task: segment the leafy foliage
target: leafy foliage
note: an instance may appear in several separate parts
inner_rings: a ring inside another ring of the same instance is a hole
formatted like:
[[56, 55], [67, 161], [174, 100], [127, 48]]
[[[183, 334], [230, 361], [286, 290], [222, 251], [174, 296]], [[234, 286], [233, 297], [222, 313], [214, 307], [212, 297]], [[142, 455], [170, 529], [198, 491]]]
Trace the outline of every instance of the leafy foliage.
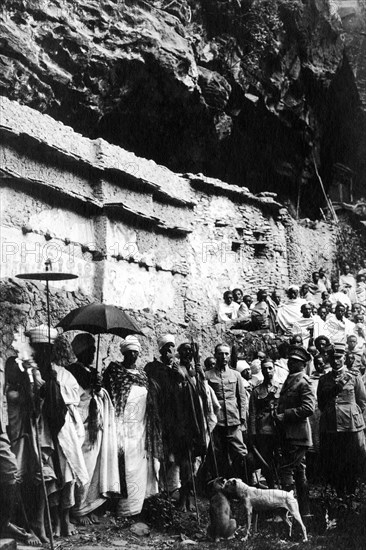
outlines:
[[365, 230], [358, 220], [345, 214], [343, 218], [341, 217], [338, 231], [337, 248], [337, 262], [339, 266], [341, 266], [347, 263], [352, 266], [353, 271], [357, 273], [360, 269], [364, 267], [363, 261], [366, 257], [365, 234]]

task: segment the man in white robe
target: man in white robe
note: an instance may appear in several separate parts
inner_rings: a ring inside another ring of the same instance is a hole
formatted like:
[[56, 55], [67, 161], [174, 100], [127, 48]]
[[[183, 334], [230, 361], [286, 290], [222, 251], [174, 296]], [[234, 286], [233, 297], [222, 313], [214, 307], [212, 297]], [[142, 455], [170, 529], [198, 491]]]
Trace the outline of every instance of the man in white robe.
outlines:
[[292, 335], [297, 334], [301, 331], [299, 327], [299, 322], [302, 317], [301, 306], [306, 303], [306, 300], [299, 297], [299, 287], [296, 285], [291, 285], [287, 291], [287, 296], [288, 298], [286, 302], [278, 307], [277, 316], [277, 322], [279, 326], [285, 334]]
[[329, 301], [332, 303], [333, 309], [334, 311], [335, 306], [339, 303], [348, 308], [351, 309], [351, 301], [347, 293], [344, 292], [339, 290], [340, 286], [338, 282], [334, 281], [333, 283], [332, 281], [332, 292], [329, 297]]
[[343, 273], [339, 279], [340, 290], [345, 292], [348, 296], [352, 304], [357, 301], [356, 292], [356, 282], [355, 278], [351, 273], [349, 264], [345, 264], [343, 269]]
[[[47, 417], [56, 446], [57, 459], [61, 476], [57, 483], [49, 491], [49, 501], [51, 509], [55, 536], [68, 536], [76, 532], [74, 527], [70, 521], [69, 512], [75, 503], [74, 494], [75, 483], [80, 486], [87, 485], [89, 477], [82, 451], [85, 434], [83, 423], [77, 408], [80, 400], [79, 395], [79, 386], [75, 378], [64, 368], [59, 366], [52, 362], [52, 345], [58, 334], [56, 329], [50, 328], [50, 336], [47, 325], [41, 325], [32, 329], [28, 330], [27, 334], [34, 350], [34, 358], [40, 369], [42, 377], [46, 382], [45, 387], [46, 396], [42, 411]], [[52, 402], [53, 397], [57, 397], [57, 402]], [[55, 426], [56, 420], [58, 424], [57, 430]], [[50, 418], [49, 414], [53, 414], [53, 419]], [[48, 407], [45, 406], [48, 400]]]
[[338, 304], [335, 309], [335, 314], [329, 314], [323, 328], [323, 335], [329, 338], [331, 343], [338, 343], [346, 344], [347, 338], [349, 335], [354, 334], [355, 324], [347, 319], [345, 316], [345, 308], [342, 304]]
[[105, 502], [107, 498], [120, 491], [120, 486], [118, 466], [117, 438], [114, 408], [108, 393], [101, 385], [96, 369], [92, 367], [96, 349], [94, 337], [87, 333], [78, 334], [72, 341], [71, 346], [78, 361], [66, 367], [68, 371], [72, 373], [79, 385], [80, 400], [78, 410], [83, 421], [86, 434], [82, 449], [89, 477], [87, 486], [76, 489], [76, 503], [72, 510], [73, 517], [77, 519], [80, 524], [85, 525], [99, 522], [97, 515], [92, 513]]
[[116, 410], [117, 445], [118, 449], [121, 490], [123, 497], [119, 499], [117, 506], [117, 515], [122, 517], [138, 515], [143, 507], [144, 499], [157, 493], [158, 487], [160, 448], [159, 433], [153, 431], [158, 421], [158, 413], [154, 385], [149, 381], [145, 372], [136, 364], [142, 347], [137, 337], [130, 335], [121, 344], [120, 348], [124, 358], [122, 363], [112, 362], [107, 368], [103, 375], [103, 384], [109, 393]]

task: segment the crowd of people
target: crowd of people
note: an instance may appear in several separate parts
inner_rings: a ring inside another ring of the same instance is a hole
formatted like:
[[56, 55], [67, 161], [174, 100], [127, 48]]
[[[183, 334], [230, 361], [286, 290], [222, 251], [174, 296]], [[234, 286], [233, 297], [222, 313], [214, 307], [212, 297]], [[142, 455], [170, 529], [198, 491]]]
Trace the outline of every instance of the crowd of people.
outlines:
[[95, 338], [89, 333], [80, 333], [70, 342], [76, 361], [64, 367], [58, 365], [55, 342], [59, 336], [55, 329], [42, 325], [14, 335], [13, 348], [17, 353], [5, 363], [5, 385], [0, 390], [6, 398], [1, 407], [0, 456], [1, 492], [1, 535], [14, 537], [30, 545], [47, 542], [49, 535], [45, 512], [49, 509], [53, 536], [69, 536], [75, 532], [75, 525], [98, 523], [98, 511], [107, 505], [119, 517], [137, 517], [141, 512], [145, 499], [164, 490], [182, 512], [193, 509], [197, 488], [218, 477], [238, 477], [253, 485], [289, 491], [295, 487], [302, 517], [311, 515], [308, 479], [328, 484], [341, 496], [354, 493], [358, 481], [366, 471], [365, 421], [366, 415], [365, 369], [366, 365], [364, 311], [366, 306], [365, 273], [359, 273], [356, 280], [347, 265], [339, 281], [330, 283], [323, 270], [313, 273], [312, 282], [288, 288], [286, 302], [276, 290], [270, 296], [264, 289], [258, 291], [256, 304], [239, 289], [225, 292], [217, 317], [229, 327], [277, 333], [280, 342], [276, 349], [258, 351], [255, 358], [238, 355], [236, 347], [220, 341], [202, 364], [198, 345], [192, 341], [183, 341], [177, 347], [175, 335], [165, 334], [158, 338], [159, 357], [143, 366], [140, 361], [141, 343], [135, 335], [127, 336], [119, 345], [124, 361], [110, 363], [101, 375], [94, 365], [96, 350]]
[[223, 301], [219, 303], [217, 315], [218, 321], [231, 328], [251, 331], [256, 330], [268, 331], [288, 337], [300, 335], [306, 348], [320, 335], [327, 336], [331, 342], [342, 342], [346, 343], [349, 336], [355, 335], [357, 339], [357, 350], [363, 348], [366, 338], [366, 325], [365, 321], [366, 303], [366, 268], [359, 271], [356, 277], [350, 272], [350, 266], [346, 264], [339, 279], [330, 281], [322, 268], [312, 273], [312, 281], [298, 285], [288, 286], [285, 301], [280, 290], [274, 289], [270, 296], [266, 290], [260, 289], [257, 293], [257, 301], [253, 302], [252, 296], [244, 293], [240, 288], [225, 291], [223, 295]]

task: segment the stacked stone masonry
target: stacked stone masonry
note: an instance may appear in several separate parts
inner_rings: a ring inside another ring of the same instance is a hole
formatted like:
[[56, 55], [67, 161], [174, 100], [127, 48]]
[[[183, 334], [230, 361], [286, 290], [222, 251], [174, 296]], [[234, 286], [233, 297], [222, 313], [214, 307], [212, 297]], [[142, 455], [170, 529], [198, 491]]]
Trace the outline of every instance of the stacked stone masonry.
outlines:
[[[335, 257], [336, 239], [334, 227], [324, 222], [308, 225], [295, 222], [271, 193], [252, 194], [248, 189], [229, 185], [201, 174], [178, 174], [100, 139], [92, 140], [83, 137], [61, 123], [1, 96], [0, 104], [1, 250], [2, 352], [9, 356], [14, 326], [20, 323], [27, 327], [46, 320], [44, 285], [14, 279], [15, 274], [43, 270], [45, 260], [50, 257], [54, 270], [78, 273], [78, 280], [55, 283], [51, 289], [51, 311], [53, 325], [72, 308], [97, 300], [125, 308], [139, 321], [147, 334], [143, 341], [143, 357], [149, 359], [156, 351], [156, 336], [167, 330], [177, 334], [177, 341], [193, 336], [199, 340], [206, 351], [222, 336], [222, 328], [214, 324], [217, 305], [224, 290], [238, 286], [253, 295], [259, 288], [285, 288], [289, 283], [307, 280], [311, 272], [321, 265], [331, 271]], [[118, 353], [118, 338], [102, 337], [102, 361]]]

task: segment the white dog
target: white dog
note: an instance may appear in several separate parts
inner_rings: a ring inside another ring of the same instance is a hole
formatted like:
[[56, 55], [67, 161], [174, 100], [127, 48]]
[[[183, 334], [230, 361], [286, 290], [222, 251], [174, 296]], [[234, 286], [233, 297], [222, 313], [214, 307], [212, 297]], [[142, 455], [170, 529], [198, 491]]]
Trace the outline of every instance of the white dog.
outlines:
[[299, 510], [298, 503], [294, 495], [293, 491], [285, 491], [277, 489], [260, 489], [246, 485], [240, 478], [231, 478], [225, 482], [223, 489], [224, 494], [238, 499], [242, 501], [246, 510], [247, 516], [247, 532], [245, 537], [245, 541], [249, 534], [251, 525], [252, 511], [273, 510], [282, 508], [287, 510], [285, 520], [289, 527], [289, 534], [291, 537], [292, 524], [288, 516], [289, 511], [294, 518], [300, 525], [302, 530], [304, 542], [308, 540], [306, 529], [301, 517]]

